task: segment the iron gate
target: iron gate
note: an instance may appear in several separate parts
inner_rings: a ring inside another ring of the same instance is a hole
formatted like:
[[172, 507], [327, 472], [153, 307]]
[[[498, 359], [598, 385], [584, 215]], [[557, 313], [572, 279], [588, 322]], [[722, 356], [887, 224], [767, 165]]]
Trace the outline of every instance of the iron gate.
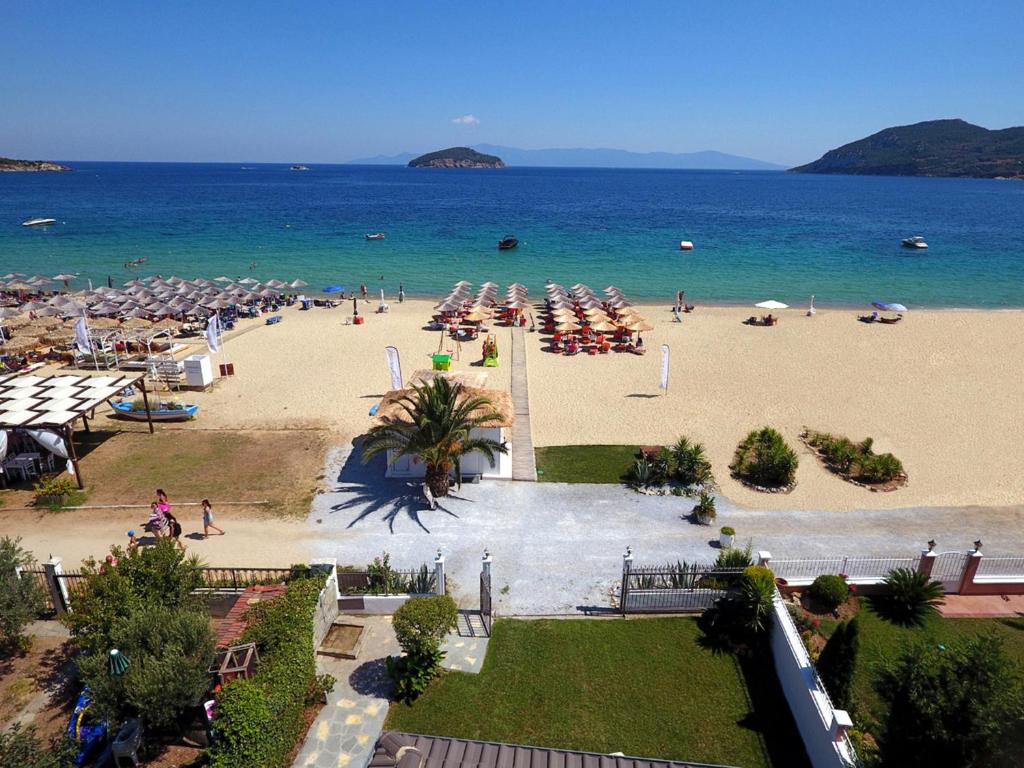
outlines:
[[941, 582], [946, 593], [957, 593], [970, 555], [966, 553], [952, 551], [937, 553], [932, 568], [931, 579]]

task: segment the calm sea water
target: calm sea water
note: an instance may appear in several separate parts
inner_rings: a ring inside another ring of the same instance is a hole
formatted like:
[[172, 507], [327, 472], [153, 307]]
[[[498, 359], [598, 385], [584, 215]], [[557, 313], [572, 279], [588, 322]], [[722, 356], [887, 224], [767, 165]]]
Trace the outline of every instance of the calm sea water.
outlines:
[[[1024, 307], [1024, 183], [993, 180], [808, 176], [777, 173], [581, 169], [415, 170], [399, 167], [317, 166], [305, 173], [274, 165], [72, 163], [77, 171], [66, 174], [0, 174], [0, 274], [78, 272], [98, 283], [149, 274], [304, 279], [316, 288], [335, 283], [396, 291], [400, 281], [410, 295], [437, 296], [457, 280], [523, 282], [538, 294], [546, 277], [570, 285], [581, 280], [599, 289], [612, 282], [638, 298], [669, 300], [680, 287], [696, 302], [749, 302], [772, 298], [803, 306], [812, 292], [821, 304], [863, 305], [876, 298], [915, 306]], [[902, 236], [923, 234], [931, 246], [926, 253], [909, 252], [898, 245]], [[24, 228], [19, 223], [32, 216], [56, 217], [60, 224], [44, 229]], [[498, 253], [495, 242], [508, 232], [520, 237], [519, 249]], [[365, 232], [386, 231], [385, 241], [365, 241]], [[697, 250], [680, 253], [678, 240], [692, 239]], [[146, 257], [143, 268], [125, 269], [124, 261]]]

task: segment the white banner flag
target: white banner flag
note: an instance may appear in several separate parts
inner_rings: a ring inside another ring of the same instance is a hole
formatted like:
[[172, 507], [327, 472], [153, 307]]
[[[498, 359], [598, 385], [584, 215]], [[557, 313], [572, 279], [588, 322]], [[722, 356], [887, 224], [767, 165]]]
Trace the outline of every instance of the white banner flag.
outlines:
[[211, 352], [215, 353], [219, 351], [220, 338], [220, 324], [218, 315], [214, 314], [209, 318], [206, 331], [206, 335], [208, 346]]
[[669, 355], [670, 357], [669, 347], [666, 343], [661, 346], [662, 356], [661, 375], [660, 388], [667, 391], [669, 378]]
[[391, 384], [392, 390], [397, 390], [402, 389], [403, 385], [399, 355], [398, 349], [392, 346], [387, 346], [385, 350], [391, 377]]
[[89, 336], [86, 318], [84, 316], [75, 323], [74, 330], [74, 335], [76, 347], [81, 353], [86, 354], [92, 353], [92, 348]]

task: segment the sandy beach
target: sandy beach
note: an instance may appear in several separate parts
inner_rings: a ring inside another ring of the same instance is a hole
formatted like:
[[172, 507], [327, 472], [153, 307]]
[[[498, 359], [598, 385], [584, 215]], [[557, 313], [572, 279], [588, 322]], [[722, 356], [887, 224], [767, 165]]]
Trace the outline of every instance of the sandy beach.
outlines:
[[[701, 307], [675, 324], [666, 306], [641, 308], [655, 329], [644, 336], [650, 353], [643, 357], [626, 354], [566, 357], [545, 352], [546, 336], [527, 332], [526, 341], [534, 445], [623, 443], [659, 444], [685, 435], [706, 445], [723, 492], [737, 504], [760, 508], [835, 509], [1018, 504], [1024, 499], [1024, 462], [1016, 449], [1024, 430], [1024, 335], [1024, 311], [913, 311], [897, 326], [857, 323], [855, 309], [822, 309], [811, 319], [796, 309], [782, 311], [780, 325], [769, 328], [742, 325], [752, 311], [742, 307]], [[404, 377], [430, 365], [430, 355], [439, 349], [440, 333], [423, 330], [433, 302], [413, 299], [400, 304], [391, 299], [391, 314], [374, 315], [366, 303], [366, 325], [345, 325], [351, 306], [303, 312], [289, 308], [279, 326], [257, 327], [228, 340], [215, 362], [233, 361], [238, 375], [195, 397], [203, 411], [194, 428], [325, 428], [345, 442], [366, 431], [369, 410], [391, 385], [383, 348], [390, 343], [400, 350]], [[846, 435], [855, 440], [873, 436], [876, 451], [893, 451], [905, 464], [910, 484], [894, 493], [874, 493], [843, 481], [822, 468], [797, 442], [804, 426]], [[727, 468], [736, 444], [750, 429], [765, 425], [776, 427], [802, 453], [796, 490], [784, 496], [747, 490], [729, 477]], [[481, 341], [464, 344], [453, 369], [487, 373], [487, 386], [508, 389], [511, 329], [496, 326], [501, 366], [495, 370], [479, 368]], [[672, 347], [669, 393], [658, 390], [659, 345]]]

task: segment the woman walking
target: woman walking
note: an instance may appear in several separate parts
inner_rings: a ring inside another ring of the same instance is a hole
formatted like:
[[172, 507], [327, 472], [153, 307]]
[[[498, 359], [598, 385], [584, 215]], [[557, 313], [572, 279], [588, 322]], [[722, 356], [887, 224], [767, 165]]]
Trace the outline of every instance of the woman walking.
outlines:
[[213, 524], [213, 518], [212, 505], [208, 499], [203, 499], [201, 503], [203, 516], [204, 539], [208, 538], [210, 529], [217, 531], [220, 535], [224, 535], [226, 533], [220, 528]]

